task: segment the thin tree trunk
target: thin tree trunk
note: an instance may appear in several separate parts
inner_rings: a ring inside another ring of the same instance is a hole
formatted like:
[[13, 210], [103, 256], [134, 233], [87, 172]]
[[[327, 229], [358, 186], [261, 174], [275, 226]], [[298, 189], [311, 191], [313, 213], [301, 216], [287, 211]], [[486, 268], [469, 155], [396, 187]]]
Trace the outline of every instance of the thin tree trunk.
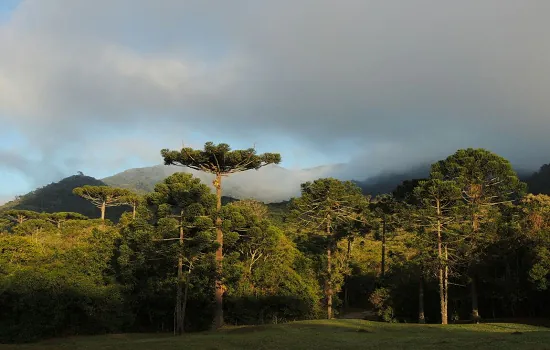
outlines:
[[105, 201], [103, 201], [100, 209], [101, 211], [101, 220], [105, 221], [103, 220], [105, 220], [106, 204]]
[[[478, 296], [476, 283], [474, 275], [471, 279], [471, 293], [472, 309], [471, 318], [474, 323], [479, 323], [480, 318], [478, 304]], [[474, 212], [472, 219], [472, 227], [475, 240], [477, 237], [477, 233], [479, 229], [479, 220], [478, 215]]]
[[182, 304], [183, 274], [183, 257], [182, 252], [184, 240], [183, 219], [183, 211], [180, 218], [180, 233], [179, 246], [180, 250], [178, 260], [178, 272], [177, 274], [178, 278], [177, 289], [176, 312], [176, 333], [179, 335], [183, 334], [184, 330], [183, 323], [184, 320]]
[[135, 221], [136, 215], [136, 204], [133, 204], [133, 210], [132, 217]]
[[382, 248], [381, 255], [382, 253], [381, 260], [381, 275], [382, 279], [384, 278], [385, 274], [385, 268], [386, 248], [386, 221], [385, 216], [383, 220], [382, 233]]
[[183, 299], [181, 322], [182, 322], [182, 332], [185, 332], [184, 325], [188, 296], [189, 283], [191, 271], [191, 262], [189, 265], [188, 273], [186, 277], [185, 283], [185, 287]]
[[221, 201], [222, 191], [221, 183], [222, 179], [221, 174], [217, 173], [214, 183], [216, 190], [217, 202], [216, 209], [217, 207], [216, 228], [216, 240], [219, 246], [216, 252], [217, 275], [215, 283], [215, 299], [216, 305], [213, 326], [214, 330], [223, 327], [223, 285], [221, 279], [223, 256], [223, 243], [222, 220], [220, 214], [222, 205]]
[[473, 277], [470, 284], [471, 288], [472, 309], [472, 321], [475, 323], [479, 323], [480, 318], [478, 306], [478, 298], [477, 287], [475, 277]]
[[424, 289], [423, 282], [424, 284], [422, 272], [420, 275], [419, 282], [419, 323], [424, 325], [425, 321], [424, 304]]
[[332, 318], [332, 295], [333, 293], [331, 277], [332, 277], [331, 258], [331, 253], [332, 253], [330, 245], [329, 246], [327, 250], [327, 271], [328, 275], [327, 284], [327, 318], [330, 319]]
[[[349, 307], [349, 291], [348, 293], [349, 285], [348, 287], [349, 281], [349, 272], [344, 278], [344, 309], [348, 309]], [[347, 262], [349, 268], [350, 266], [351, 257], [352, 243], [352, 238], [348, 238], [347, 255]]]
[[449, 277], [448, 256], [448, 248], [446, 243], [444, 249], [445, 255], [445, 259], [444, 280], [444, 299], [445, 303], [444, 312], [444, 318], [447, 325], [448, 322], [448, 283]]
[[332, 249], [331, 251], [332, 245], [332, 241], [330, 236], [331, 234], [331, 219], [329, 215], [327, 219], [326, 232], [328, 240], [327, 251], [327, 288], [326, 292], [327, 300], [327, 318], [330, 319], [332, 318], [332, 298], [333, 294], [332, 281]]
[[436, 208], [438, 217], [437, 224], [438, 253], [439, 267], [438, 271], [439, 283], [440, 306], [441, 320], [441, 324], [448, 324], [447, 309], [447, 298], [446, 277], [447, 279], [446, 271], [447, 267], [446, 260], [443, 256], [442, 237], [442, 226], [441, 221], [439, 218], [441, 215], [441, 210], [439, 201], [436, 201]]

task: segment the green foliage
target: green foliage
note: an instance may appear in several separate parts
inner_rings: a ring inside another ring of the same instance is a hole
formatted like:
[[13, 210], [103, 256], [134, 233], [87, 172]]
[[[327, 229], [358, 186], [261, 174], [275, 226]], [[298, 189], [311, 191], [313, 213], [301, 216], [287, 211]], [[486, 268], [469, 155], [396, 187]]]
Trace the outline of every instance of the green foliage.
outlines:
[[[56, 226], [46, 221], [35, 219], [31, 219], [16, 227], [17, 231], [27, 229], [26, 224], [30, 225], [30, 235], [23, 235], [24, 230], [17, 235], [0, 236], [0, 247], [2, 251], [0, 261], [0, 340], [9, 342], [33, 340], [48, 336], [59, 336], [69, 333], [95, 333], [120, 329], [124, 321], [123, 313], [124, 305], [118, 286], [107, 282], [107, 277], [114, 250], [114, 243], [118, 236], [117, 231], [107, 225], [99, 226], [97, 221], [84, 221], [79, 225], [65, 226], [63, 236], [58, 234]], [[48, 229], [36, 234], [37, 221], [41, 221], [40, 225], [49, 225]]]
[[[26, 210], [37, 212], [55, 213], [56, 212], [77, 212], [88, 217], [93, 217], [97, 215], [96, 209], [88, 203], [85, 199], [73, 194], [73, 189], [87, 185], [94, 186], [103, 186], [106, 184], [92, 177], [80, 175], [74, 175], [66, 178], [56, 183], [52, 183], [29, 193], [19, 197], [15, 200], [7, 203], [0, 207], [0, 212], [11, 209]], [[114, 221], [118, 219], [122, 212], [119, 208], [114, 208], [107, 214], [107, 218]]]
[[165, 148], [161, 152], [165, 165], [179, 165], [191, 168], [197, 170], [217, 174], [226, 174], [253, 169], [257, 169], [269, 164], [278, 164], [281, 160], [281, 156], [276, 153], [265, 153], [257, 156], [255, 149], [251, 148], [246, 150], [232, 150], [227, 144], [221, 143], [217, 145], [211, 142], [206, 142], [203, 150], [197, 150], [190, 148], [184, 148], [180, 151], [171, 151]]
[[475, 205], [494, 204], [512, 199], [516, 195], [521, 195], [525, 190], [526, 186], [519, 179], [516, 173], [513, 169], [509, 161], [489, 151], [482, 149], [470, 149], [459, 150], [454, 154], [445, 159], [434, 164], [430, 175], [432, 179], [454, 180], [463, 192], [466, 201]]
[[[371, 309], [385, 322], [405, 322], [418, 319], [419, 281], [422, 281], [427, 322], [439, 322], [439, 270], [444, 267], [450, 268], [449, 313], [461, 319], [468, 315], [469, 291], [454, 285], [467, 285], [472, 274], [478, 278], [479, 310], [494, 317], [520, 317], [549, 316], [546, 305], [550, 295], [550, 196], [523, 195], [523, 187], [507, 161], [487, 150], [463, 150], [434, 165], [430, 179], [406, 181], [391, 194], [366, 198], [355, 183], [328, 178], [302, 184], [301, 196], [289, 202], [268, 205], [252, 200], [224, 199], [222, 209], [216, 209], [217, 199], [204, 184], [189, 174], [177, 173], [156, 184], [153, 192], [143, 196], [110, 187], [86, 187], [88, 179], [82, 175], [37, 191], [47, 207], [54, 201], [53, 192], [62, 200], [78, 200], [81, 204], [51, 212], [38, 206], [17, 207], [12, 204], [1, 213], [3, 230], [0, 235], [0, 342], [18, 342], [63, 335], [110, 332], [173, 332], [175, 295], [179, 285], [187, 289], [185, 330], [193, 331], [209, 329], [215, 312], [215, 281], [221, 278], [224, 286], [225, 322], [236, 325], [279, 323], [327, 316], [327, 294], [331, 288], [334, 309], [345, 306]], [[278, 162], [281, 157], [272, 154], [256, 155], [253, 150], [231, 151], [227, 145], [207, 143], [204, 150], [163, 151], [165, 162], [193, 167], [205, 166], [204, 171], [227, 174]], [[88, 219], [81, 205], [93, 207], [71, 192], [78, 181], [83, 183], [74, 191], [98, 201], [134, 207], [136, 213], [124, 213], [116, 225], [109, 220]], [[224, 240], [223, 269], [219, 272], [215, 252], [218, 247], [214, 231], [218, 214], [221, 218]], [[382, 226], [386, 234], [385, 277], [381, 279]], [[449, 249], [449, 259], [438, 253], [438, 232], [443, 246]], [[179, 257], [183, 267], [178, 276]]]
[[42, 233], [45, 231], [51, 231], [55, 229], [55, 226], [49, 222], [45, 220], [39, 219], [29, 219], [18, 225], [13, 229], [14, 234], [21, 235], [37, 235]]
[[389, 289], [384, 287], [380, 287], [373, 291], [369, 298], [369, 300], [380, 319], [386, 322], [395, 322], [394, 309], [392, 305], [391, 293]]
[[327, 178], [323, 179], [319, 179], [313, 182], [307, 182], [301, 185], [301, 197], [294, 199], [291, 204], [291, 208], [293, 217], [298, 223], [298, 225], [316, 232], [320, 234], [331, 234], [332, 228], [340, 224], [352, 221], [361, 221], [361, 215], [368, 210], [366, 198], [362, 194], [360, 189], [353, 183], [349, 181], [344, 182], [333, 178]]
[[535, 195], [529, 194], [522, 200], [520, 210], [522, 221], [521, 219], [522, 231], [525, 236], [525, 242], [531, 248], [531, 252], [533, 259], [533, 264], [529, 272], [529, 280], [534, 283], [539, 290], [547, 290], [550, 283], [550, 196], [546, 195]]

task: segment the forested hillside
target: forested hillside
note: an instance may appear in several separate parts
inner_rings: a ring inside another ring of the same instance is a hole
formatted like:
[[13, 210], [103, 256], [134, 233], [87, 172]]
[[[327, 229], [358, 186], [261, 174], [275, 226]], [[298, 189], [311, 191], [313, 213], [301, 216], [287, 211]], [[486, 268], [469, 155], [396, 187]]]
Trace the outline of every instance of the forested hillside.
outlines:
[[[20, 196], [0, 207], [0, 212], [12, 209], [25, 210], [50, 213], [61, 212], [76, 212], [92, 218], [98, 217], [99, 213], [98, 209], [94, 207], [86, 200], [73, 194], [73, 189], [79, 187], [87, 185], [94, 186], [105, 186], [105, 183], [92, 177], [78, 174], [68, 177], [56, 183], [52, 183], [24, 195]], [[119, 216], [127, 209], [119, 208], [115, 208], [107, 214], [109, 219], [118, 221]]]
[[[208, 185], [190, 173], [175, 172], [150, 187], [131, 185], [128, 177], [116, 187], [83, 175], [76, 175], [37, 190], [8, 204], [1, 210], [0, 257], [0, 341], [16, 342], [61, 335], [113, 332], [169, 332], [179, 334], [231, 325], [279, 323], [295, 320], [337, 317], [349, 310], [369, 310], [379, 321], [428, 323], [481, 322], [489, 319], [550, 317], [550, 196], [530, 193], [507, 160], [485, 149], [462, 149], [431, 165], [427, 173], [400, 179], [396, 186], [388, 186], [384, 193], [367, 193], [355, 182], [325, 177], [302, 183], [299, 195], [289, 201], [267, 205], [257, 200], [227, 198], [224, 185], [233, 175], [280, 163], [282, 156], [276, 153], [256, 154], [255, 150], [232, 150], [227, 144], [206, 143], [203, 149], [161, 150], [164, 164], [180, 171], [181, 166], [208, 173], [215, 180]], [[547, 166], [529, 180], [544, 185]]]
[[539, 170], [529, 177], [527, 178], [527, 182], [530, 192], [536, 194], [550, 194], [550, 164], [545, 164]]

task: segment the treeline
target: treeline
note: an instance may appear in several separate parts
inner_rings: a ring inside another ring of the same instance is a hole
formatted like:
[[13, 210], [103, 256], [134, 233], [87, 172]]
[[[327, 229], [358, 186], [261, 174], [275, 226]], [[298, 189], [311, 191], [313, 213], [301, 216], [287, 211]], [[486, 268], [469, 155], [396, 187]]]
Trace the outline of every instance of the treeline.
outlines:
[[[228, 145], [207, 143], [202, 150], [161, 151], [166, 164], [185, 166], [214, 174], [214, 192], [190, 174], [176, 173], [158, 184], [152, 193], [142, 196], [126, 190], [103, 186], [81, 186], [73, 192], [98, 208], [100, 219], [91, 219], [75, 212], [45, 213], [12, 209], [3, 213], [3, 228], [0, 237], [0, 340], [4, 342], [26, 341], [51, 336], [130, 331], [183, 333], [220, 327], [224, 324], [263, 324], [315, 318], [331, 318], [350, 308], [372, 309], [381, 321], [445, 323], [499, 318], [548, 317], [548, 278], [550, 274], [550, 196], [529, 194], [506, 159], [482, 149], [464, 149], [433, 165], [428, 179], [410, 179], [388, 194], [373, 197], [365, 196], [353, 182], [327, 178], [301, 184], [301, 195], [273, 214], [265, 204], [250, 199], [222, 205], [222, 181], [226, 176], [280, 162], [280, 155], [271, 153], [258, 155], [254, 150], [231, 150]], [[114, 205], [130, 208], [116, 224], [105, 218]]]

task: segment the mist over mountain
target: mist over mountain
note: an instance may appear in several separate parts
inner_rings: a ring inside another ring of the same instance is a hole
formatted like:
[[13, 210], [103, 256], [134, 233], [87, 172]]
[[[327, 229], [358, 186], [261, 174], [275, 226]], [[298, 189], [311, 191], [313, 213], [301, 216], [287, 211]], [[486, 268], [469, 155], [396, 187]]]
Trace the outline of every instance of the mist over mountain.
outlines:
[[[335, 164], [305, 169], [289, 169], [276, 165], [268, 165], [256, 171], [252, 170], [233, 174], [223, 179], [223, 193], [227, 196], [237, 198], [254, 198], [266, 203], [279, 202], [284, 201], [300, 194], [300, 184], [309, 181], [322, 177], [336, 176], [342, 164]], [[213, 189], [212, 183], [214, 176], [210, 174], [183, 167], [159, 165], [156, 166], [130, 169], [101, 180], [111, 186], [131, 189], [143, 193], [153, 191], [155, 185], [175, 172], [184, 172], [192, 174]]]
[[[231, 175], [223, 180], [224, 202], [239, 199], [253, 198], [266, 203], [282, 203], [300, 194], [300, 184], [323, 177], [334, 177], [344, 180], [352, 180], [361, 188], [364, 194], [375, 195], [389, 193], [405, 180], [426, 178], [429, 174], [430, 166], [426, 164], [416, 166], [404, 171], [389, 171], [364, 179], [353, 179], [346, 176], [348, 169], [345, 164], [334, 164], [306, 169], [289, 169], [276, 165], [270, 165], [256, 171], [252, 170]], [[212, 188], [212, 175], [182, 167], [174, 166], [157, 165], [155, 166], [129, 169], [102, 179], [97, 179], [84, 175], [73, 175], [20, 196], [0, 207], [0, 211], [7, 209], [20, 209], [49, 212], [75, 211], [91, 217], [96, 217], [99, 211], [85, 200], [71, 193], [75, 187], [87, 185], [99, 186], [104, 185], [129, 189], [141, 194], [152, 192], [156, 184], [176, 172], [190, 173]], [[550, 194], [550, 165], [546, 164], [534, 173], [522, 169], [517, 172], [521, 180], [527, 182], [529, 192]], [[129, 208], [115, 207], [107, 210], [107, 217], [116, 221], [121, 213]]]

